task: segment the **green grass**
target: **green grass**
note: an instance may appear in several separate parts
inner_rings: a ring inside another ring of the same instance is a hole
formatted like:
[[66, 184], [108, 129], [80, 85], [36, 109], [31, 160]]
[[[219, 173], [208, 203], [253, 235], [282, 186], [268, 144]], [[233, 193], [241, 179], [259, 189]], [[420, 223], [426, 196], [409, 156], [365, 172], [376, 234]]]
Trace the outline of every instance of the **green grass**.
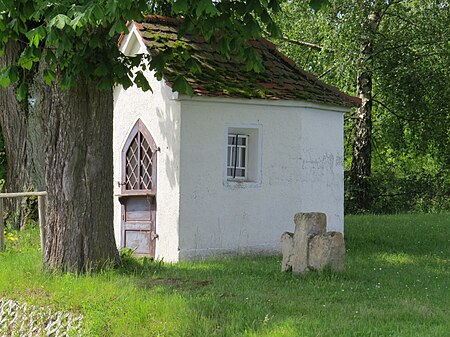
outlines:
[[0, 255], [0, 296], [36, 304], [83, 313], [91, 336], [319, 336], [450, 336], [450, 214], [434, 215], [354, 216], [346, 217], [346, 242], [347, 246], [346, 269], [343, 274], [312, 273], [303, 278], [280, 272], [280, 257], [239, 258], [198, 263], [184, 263], [174, 264], [150, 263], [144, 266], [131, 263], [127, 268], [108, 270], [92, 275], [49, 274], [41, 271], [38, 234], [36, 229], [20, 233], [20, 240], [14, 244], [8, 240], [9, 249]]

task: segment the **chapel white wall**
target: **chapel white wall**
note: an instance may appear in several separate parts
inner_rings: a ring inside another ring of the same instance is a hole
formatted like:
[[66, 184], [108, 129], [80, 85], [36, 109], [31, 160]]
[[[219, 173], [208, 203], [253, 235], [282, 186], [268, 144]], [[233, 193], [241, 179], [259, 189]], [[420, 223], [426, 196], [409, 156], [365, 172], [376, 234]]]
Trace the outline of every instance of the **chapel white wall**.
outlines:
[[[122, 181], [122, 150], [129, 134], [138, 119], [141, 119], [151, 134], [160, 150], [157, 154], [157, 197], [156, 232], [159, 236], [156, 243], [156, 258], [162, 258], [166, 261], [178, 261], [178, 243], [179, 205], [180, 131], [180, 103], [172, 99], [174, 95], [169, 87], [155, 79], [152, 73], [148, 72], [145, 73], [154, 92], [144, 92], [135, 86], [125, 90], [121, 87], [116, 88], [114, 94], [113, 162], [114, 166], [114, 194], [121, 194], [121, 189], [117, 183]], [[118, 198], [114, 196], [114, 230], [117, 245], [120, 249], [121, 237], [121, 206]], [[123, 49], [127, 49], [127, 54], [146, 53], [146, 48], [138, 39], [132, 38], [124, 42]], [[135, 28], [131, 27], [131, 35]]]
[[[253, 100], [227, 100], [213, 99], [195, 100], [187, 99], [182, 101], [181, 126], [180, 223], [179, 236], [180, 260], [227, 252], [279, 252], [281, 233], [294, 230], [293, 215], [298, 212], [318, 211], [326, 213], [328, 218], [328, 230], [343, 231], [343, 111], [325, 111], [323, 106], [308, 104], [302, 107], [295, 104], [267, 105], [267, 101]], [[229, 185], [224, 180], [226, 129], [228, 125], [259, 125], [262, 133], [262, 172], [261, 183]]]

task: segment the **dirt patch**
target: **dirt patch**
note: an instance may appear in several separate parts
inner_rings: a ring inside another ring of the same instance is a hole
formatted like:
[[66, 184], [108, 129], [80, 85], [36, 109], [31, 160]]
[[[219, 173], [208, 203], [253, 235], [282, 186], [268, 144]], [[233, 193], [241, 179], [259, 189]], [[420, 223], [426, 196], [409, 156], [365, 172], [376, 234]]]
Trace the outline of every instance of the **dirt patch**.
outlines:
[[39, 289], [33, 288], [28, 288], [30, 289], [21, 290], [21, 293], [22, 297], [27, 298], [32, 297], [37, 298], [48, 299], [52, 297], [52, 296], [50, 293], [43, 289], [37, 288]]

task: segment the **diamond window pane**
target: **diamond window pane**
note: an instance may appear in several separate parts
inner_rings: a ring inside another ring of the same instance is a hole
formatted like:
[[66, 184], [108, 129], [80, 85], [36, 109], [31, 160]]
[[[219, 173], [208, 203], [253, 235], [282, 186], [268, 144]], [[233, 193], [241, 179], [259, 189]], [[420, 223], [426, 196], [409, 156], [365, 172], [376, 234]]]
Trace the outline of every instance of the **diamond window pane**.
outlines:
[[141, 143], [141, 149], [140, 154], [141, 158], [140, 165], [140, 189], [151, 189], [152, 183], [151, 175], [152, 167], [152, 153], [149, 145], [146, 139], [141, 135], [142, 142]]
[[148, 142], [140, 131], [138, 132], [132, 141], [126, 153], [126, 165], [125, 172], [126, 170], [125, 188], [128, 190], [147, 190], [152, 189], [152, 159], [153, 153]]
[[126, 157], [126, 188], [131, 190], [136, 188], [138, 183], [138, 157], [137, 159], [138, 153], [137, 154], [138, 146], [138, 141], [136, 136], [131, 143], [127, 152]]

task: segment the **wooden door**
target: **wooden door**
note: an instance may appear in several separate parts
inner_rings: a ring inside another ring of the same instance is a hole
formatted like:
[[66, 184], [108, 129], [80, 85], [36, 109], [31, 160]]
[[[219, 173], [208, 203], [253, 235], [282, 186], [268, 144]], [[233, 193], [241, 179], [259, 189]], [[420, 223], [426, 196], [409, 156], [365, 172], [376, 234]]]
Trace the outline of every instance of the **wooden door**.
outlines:
[[155, 254], [156, 234], [156, 207], [155, 196], [134, 196], [123, 197], [123, 246], [127, 248], [133, 249], [136, 255], [148, 256], [154, 258]]
[[156, 154], [158, 149], [151, 135], [141, 120], [138, 120], [131, 132], [123, 149], [122, 154], [122, 187], [120, 199], [122, 206], [122, 237], [121, 244], [122, 248], [129, 248], [134, 250], [135, 254], [142, 256], [155, 257], [156, 240], [158, 236], [156, 233], [156, 212], [157, 208], [156, 199], [156, 173], [157, 167]]

